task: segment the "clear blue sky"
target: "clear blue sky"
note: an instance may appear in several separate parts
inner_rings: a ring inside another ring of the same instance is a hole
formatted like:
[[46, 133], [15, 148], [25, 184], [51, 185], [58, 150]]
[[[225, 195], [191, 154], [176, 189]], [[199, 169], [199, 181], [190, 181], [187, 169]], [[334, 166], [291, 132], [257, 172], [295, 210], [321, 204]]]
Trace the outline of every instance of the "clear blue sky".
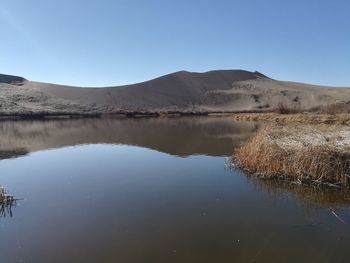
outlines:
[[21, 75], [32, 80], [77, 85], [92, 86], [134, 83], [179, 70], [204, 71], [215, 69], [236, 69], [257, 70], [274, 78], [279, 79], [340, 86], [350, 86], [350, 1], [345, 0], [210, 0], [43, 0], [0, 0], [0, 73]]

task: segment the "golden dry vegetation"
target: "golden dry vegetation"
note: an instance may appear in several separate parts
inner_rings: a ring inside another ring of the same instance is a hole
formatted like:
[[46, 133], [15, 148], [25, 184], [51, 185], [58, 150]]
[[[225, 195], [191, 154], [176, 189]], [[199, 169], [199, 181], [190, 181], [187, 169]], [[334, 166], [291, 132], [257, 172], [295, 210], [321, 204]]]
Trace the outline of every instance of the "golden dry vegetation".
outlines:
[[319, 184], [326, 184], [334, 186], [345, 187], [349, 186], [350, 158], [350, 127], [338, 125], [270, 125], [260, 130], [254, 138], [244, 146], [236, 150], [233, 158], [235, 165], [257, 175], [267, 178], [281, 178], [295, 181], [301, 183], [305, 182]]
[[346, 125], [350, 125], [350, 114], [337, 114], [303, 113], [288, 114], [270, 113], [242, 113], [240, 114], [233, 114], [233, 119], [241, 121], [255, 121], [274, 122], [286, 124], [290, 123], [311, 124], [331, 124]]

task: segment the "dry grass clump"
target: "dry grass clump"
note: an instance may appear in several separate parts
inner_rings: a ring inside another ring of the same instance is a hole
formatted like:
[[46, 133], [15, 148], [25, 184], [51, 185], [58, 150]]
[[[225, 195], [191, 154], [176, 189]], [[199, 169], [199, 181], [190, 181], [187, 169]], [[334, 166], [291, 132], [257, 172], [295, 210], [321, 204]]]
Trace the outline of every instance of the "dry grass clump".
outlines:
[[336, 127], [328, 128], [302, 127], [304, 126], [289, 127], [271, 126], [263, 129], [247, 144], [235, 152], [234, 161], [238, 166], [258, 175], [268, 178], [280, 178], [297, 181], [301, 183], [310, 182], [320, 184], [329, 184], [341, 186], [349, 186], [350, 158], [350, 133], [349, 128], [342, 132]]
[[1, 206], [5, 206], [12, 205], [16, 200], [16, 198], [15, 197], [10, 195], [5, 192], [4, 188], [0, 186], [0, 208]]
[[303, 112], [303, 110], [295, 108], [294, 106], [294, 108], [290, 107], [285, 104], [281, 102], [272, 110], [272, 112], [280, 114], [294, 114]]
[[10, 203], [16, 200], [16, 198], [14, 196], [7, 194], [4, 188], [0, 186], [0, 205]]
[[17, 199], [13, 196], [10, 195], [5, 192], [4, 188], [0, 186], [0, 218], [2, 217], [6, 217], [8, 214], [11, 218], [12, 216], [12, 207], [15, 207]]

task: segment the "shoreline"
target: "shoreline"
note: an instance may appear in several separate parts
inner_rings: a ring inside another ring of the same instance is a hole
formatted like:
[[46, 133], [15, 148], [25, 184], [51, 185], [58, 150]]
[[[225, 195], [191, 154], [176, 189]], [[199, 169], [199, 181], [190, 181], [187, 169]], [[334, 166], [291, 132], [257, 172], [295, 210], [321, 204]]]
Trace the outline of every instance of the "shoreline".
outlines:
[[105, 113], [105, 112], [88, 113], [74, 112], [37, 112], [15, 113], [0, 113], [0, 120], [16, 120], [39, 119], [54, 119], [87, 118], [99, 118], [108, 117], [131, 118], [156, 117], [167, 117], [196, 116], [233, 116], [237, 114], [261, 114], [255, 111], [190, 111], [178, 111], [171, 110], [167, 111], [121, 111]]
[[306, 112], [299, 113], [285, 114], [277, 113], [269, 111], [257, 111], [253, 110], [233, 111], [188, 111], [184, 110], [144, 111], [137, 111], [119, 110], [121, 111], [109, 112], [93, 112], [89, 113], [83, 112], [29, 112], [0, 113], [0, 120], [16, 120], [39, 119], [63, 119], [86, 118], [100, 118], [107, 117], [128, 118], [171, 117], [194, 116], [227, 116], [232, 117], [233, 120], [238, 121], [267, 122], [265, 123], [276, 123], [285, 125], [294, 123], [295, 124], [323, 124], [350, 125], [350, 114], [343, 113], [335, 114], [330, 114]]
[[297, 124], [327, 124], [346, 125], [350, 125], [350, 114], [343, 113], [333, 114], [315, 113], [307, 112], [288, 114], [284, 114], [269, 112], [261, 112], [259, 113], [237, 113], [232, 115], [233, 119], [237, 121], [246, 121], [269, 122], [273, 122], [283, 124], [288, 124], [292, 123]]

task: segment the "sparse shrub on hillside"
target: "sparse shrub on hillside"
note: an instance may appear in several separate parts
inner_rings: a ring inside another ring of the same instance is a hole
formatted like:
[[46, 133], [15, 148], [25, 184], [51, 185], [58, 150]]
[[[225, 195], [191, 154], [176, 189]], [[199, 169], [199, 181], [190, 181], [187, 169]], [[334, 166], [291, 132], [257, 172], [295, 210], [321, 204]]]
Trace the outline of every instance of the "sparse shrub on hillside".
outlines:
[[294, 108], [289, 107], [284, 103], [280, 102], [280, 104], [279, 102], [276, 108], [274, 108], [273, 112], [281, 114], [293, 114], [302, 112], [302, 110]]

